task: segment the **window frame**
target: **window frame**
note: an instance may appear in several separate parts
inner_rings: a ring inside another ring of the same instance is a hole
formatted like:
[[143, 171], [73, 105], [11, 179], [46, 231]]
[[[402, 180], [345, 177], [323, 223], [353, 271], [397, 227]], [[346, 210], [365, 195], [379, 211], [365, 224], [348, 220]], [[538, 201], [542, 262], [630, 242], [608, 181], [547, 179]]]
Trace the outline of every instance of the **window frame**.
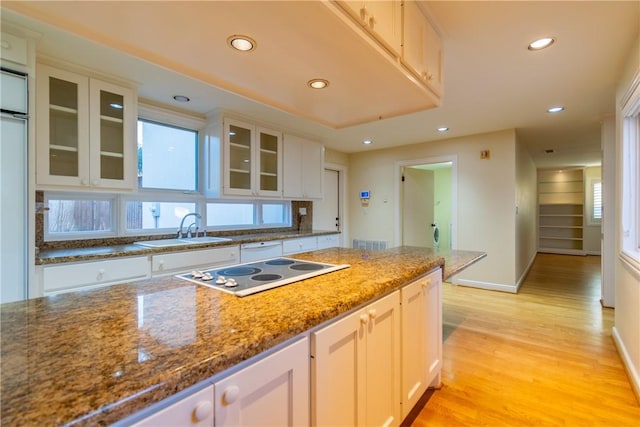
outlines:
[[635, 77], [621, 101], [620, 127], [621, 149], [619, 154], [621, 187], [619, 191], [620, 197], [619, 229], [620, 237], [619, 258], [636, 271], [640, 273], [640, 140], [640, 70]]
[[85, 240], [103, 238], [111, 238], [118, 237], [119, 231], [119, 226], [118, 213], [120, 210], [120, 202], [118, 196], [112, 193], [82, 193], [78, 192], [44, 191], [44, 205], [48, 206], [50, 200], [107, 200], [111, 201], [110, 211], [111, 219], [111, 230], [98, 232], [94, 231], [88, 232], [84, 231], [57, 233], [49, 233], [49, 212], [48, 209], [43, 219], [43, 237], [44, 241], [49, 242], [75, 240]]
[[[602, 223], [603, 208], [602, 203], [602, 178], [590, 178], [589, 181], [589, 186], [588, 211], [588, 225], [592, 225], [596, 226]], [[600, 217], [596, 218], [594, 214], [596, 204], [595, 203], [595, 185], [600, 183]]]

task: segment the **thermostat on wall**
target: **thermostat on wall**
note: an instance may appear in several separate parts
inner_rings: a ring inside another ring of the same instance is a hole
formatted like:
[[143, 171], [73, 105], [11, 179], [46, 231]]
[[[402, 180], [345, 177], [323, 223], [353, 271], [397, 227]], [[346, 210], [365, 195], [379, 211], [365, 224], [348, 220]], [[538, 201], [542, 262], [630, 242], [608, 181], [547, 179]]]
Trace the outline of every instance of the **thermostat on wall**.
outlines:
[[370, 197], [370, 191], [368, 190], [364, 190], [366, 191], [361, 191], [360, 196], [361, 199], [369, 199]]

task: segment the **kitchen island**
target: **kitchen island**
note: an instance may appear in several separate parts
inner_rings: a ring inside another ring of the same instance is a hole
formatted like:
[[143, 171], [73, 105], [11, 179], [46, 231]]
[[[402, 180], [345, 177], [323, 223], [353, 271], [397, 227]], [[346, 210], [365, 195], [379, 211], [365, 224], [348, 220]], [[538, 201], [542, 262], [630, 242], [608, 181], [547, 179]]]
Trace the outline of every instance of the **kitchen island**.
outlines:
[[103, 288], [0, 305], [2, 334], [1, 341], [1, 421], [3, 425], [104, 425], [114, 422], [216, 375], [389, 293], [438, 267], [444, 266], [443, 275], [445, 279], [486, 256], [482, 252], [444, 251], [412, 247], [401, 247], [378, 252], [339, 248], [310, 252], [293, 256], [300, 259], [338, 264], [350, 264], [349, 268], [241, 298], [173, 277], [163, 277]]

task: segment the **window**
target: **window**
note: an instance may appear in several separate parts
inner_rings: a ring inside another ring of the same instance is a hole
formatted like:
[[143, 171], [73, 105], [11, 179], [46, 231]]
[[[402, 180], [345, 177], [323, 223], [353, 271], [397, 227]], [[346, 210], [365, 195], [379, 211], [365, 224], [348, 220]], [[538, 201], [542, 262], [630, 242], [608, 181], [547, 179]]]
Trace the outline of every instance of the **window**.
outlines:
[[45, 204], [49, 209], [45, 218], [45, 240], [64, 240], [72, 238], [92, 238], [116, 235], [115, 208], [116, 204], [114, 196], [106, 196], [102, 198], [91, 195], [49, 193], [45, 195]]
[[638, 73], [622, 102], [622, 129], [621, 178], [622, 182], [621, 195], [621, 258], [640, 272], [640, 73]]
[[206, 213], [207, 219], [207, 227], [220, 229], [239, 228], [284, 227], [291, 226], [290, 202], [286, 201], [271, 202], [263, 201], [244, 201], [240, 202], [230, 201], [218, 201], [207, 203]]
[[[197, 204], [193, 202], [144, 201], [136, 200], [127, 200], [125, 204], [125, 227], [127, 234], [169, 234], [175, 232], [179, 227], [183, 217], [189, 213], [196, 212]], [[183, 224], [186, 226], [190, 225], [193, 221]], [[200, 227], [199, 219], [196, 224]]]
[[138, 121], [137, 135], [138, 139], [138, 188], [146, 188], [189, 191], [197, 191], [198, 161], [198, 131], [171, 126], [142, 119]]
[[601, 222], [602, 218], [602, 189], [601, 180], [591, 180], [591, 194], [592, 198], [591, 215], [591, 221], [596, 223]]

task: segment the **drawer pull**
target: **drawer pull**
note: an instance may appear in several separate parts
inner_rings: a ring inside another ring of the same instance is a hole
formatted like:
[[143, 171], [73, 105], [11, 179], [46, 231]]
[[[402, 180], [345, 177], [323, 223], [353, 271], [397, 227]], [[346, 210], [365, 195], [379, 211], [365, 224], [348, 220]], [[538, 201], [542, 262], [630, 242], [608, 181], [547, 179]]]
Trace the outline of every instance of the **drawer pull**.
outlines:
[[200, 422], [205, 420], [209, 418], [213, 415], [213, 406], [211, 402], [205, 401], [200, 401], [196, 406], [193, 411], [192, 416], [195, 422]]

